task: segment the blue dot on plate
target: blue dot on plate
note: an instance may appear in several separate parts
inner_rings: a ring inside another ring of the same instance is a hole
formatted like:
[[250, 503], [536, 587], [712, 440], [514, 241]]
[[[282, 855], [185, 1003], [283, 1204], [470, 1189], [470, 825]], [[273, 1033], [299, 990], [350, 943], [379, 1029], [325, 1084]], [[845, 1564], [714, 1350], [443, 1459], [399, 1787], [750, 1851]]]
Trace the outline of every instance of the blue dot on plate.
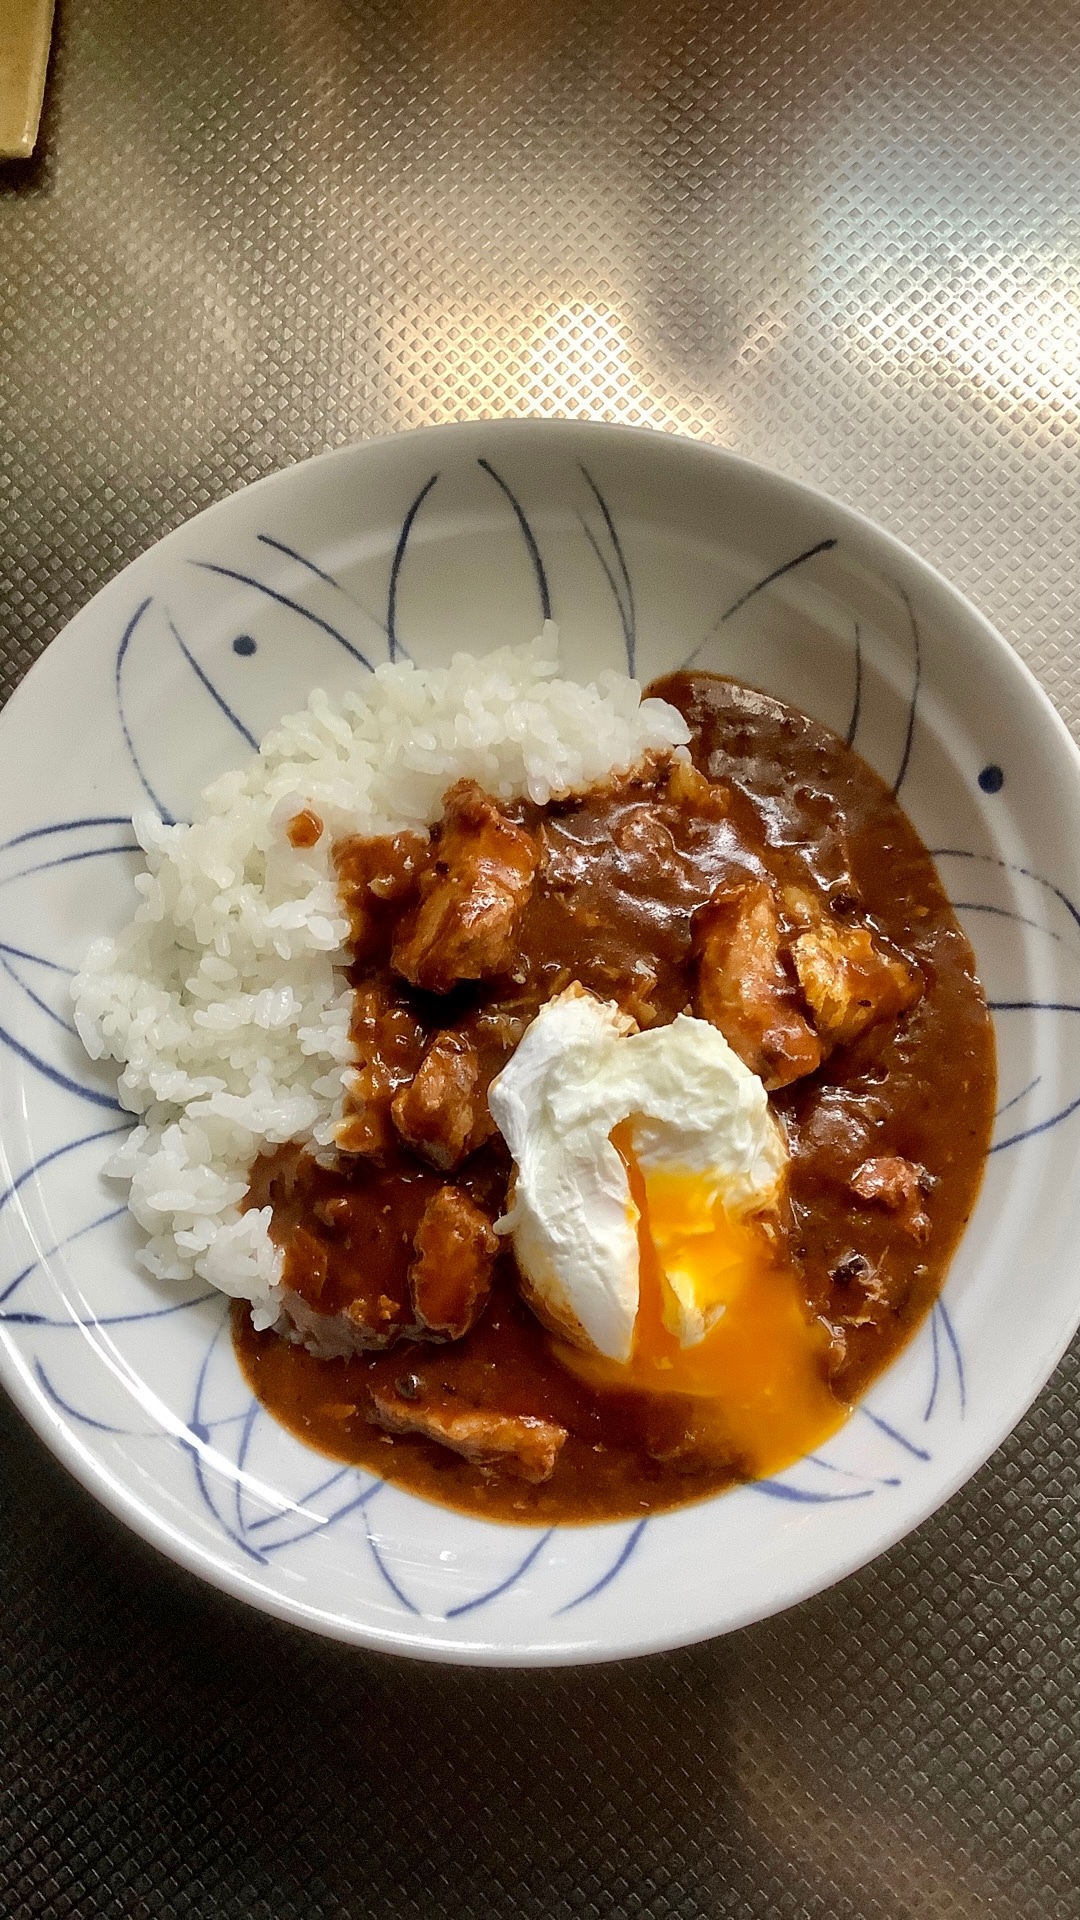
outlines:
[[254, 638], [246, 634], [241, 634], [235, 638], [232, 644], [235, 653], [243, 657], [249, 657], [256, 652], [257, 644]]
[[995, 764], [988, 764], [980, 772], [978, 776], [978, 784], [983, 793], [994, 794], [1000, 792], [1004, 784], [1005, 777], [1002, 768]]

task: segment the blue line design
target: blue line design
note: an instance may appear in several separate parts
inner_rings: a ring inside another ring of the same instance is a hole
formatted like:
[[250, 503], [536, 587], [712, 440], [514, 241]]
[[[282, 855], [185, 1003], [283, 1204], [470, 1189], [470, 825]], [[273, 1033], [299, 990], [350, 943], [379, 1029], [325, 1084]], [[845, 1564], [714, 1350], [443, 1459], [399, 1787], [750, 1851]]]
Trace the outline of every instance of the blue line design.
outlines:
[[397, 1584], [383, 1560], [371, 1529], [369, 1521], [365, 1510], [364, 1516], [367, 1541], [376, 1566], [385, 1583], [403, 1607], [414, 1616], [418, 1616], [420, 1611]]
[[122, 670], [129, 645], [142, 618], [152, 603], [152, 596], [148, 596], [135, 611], [124, 632], [117, 653], [115, 665], [115, 693], [119, 717], [124, 738], [134, 769], [147, 795], [165, 824], [175, 824], [174, 818], [151, 786], [143, 770], [134, 746], [124, 710], [122, 688]]
[[1075, 1003], [1020, 1000], [1012, 1001], [994, 1001], [988, 1000], [986, 1004], [989, 1011], [996, 1012], [1032, 1011], [1039, 1012], [1080, 1013], [1080, 1004]]
[[621, 584], [616, 578], [614, 571], [604, 554], [584, 514], [578, 510], [577, 517], [582, 530], [603, 571], [616, 604], [624, 634], [624, 641], [628, 650], [628, 665], [631, 640], [628, 610], [623, 600]]
[[[193, 1414], [184, 1431], [188, 1437], [172, 1436], [161, 1426], [138, 1435], [130, 1429], [115, 1426], [85, 1414], [62, 1397], [48, 1377], [39, 1358], [34, 1361], [34, 1371], [42, 1389], [57, 1408], [83, 1425], [103, 1433], [151, 1439], [175, 1437], [192, 1462], [196, 1483], [205, 1506], [230, 1541], [260, 1565], [267, 1565], [271, 1554], [288, 1549], [340, 1522], [349, 1513], [364, 1508], [383, 1487], [377, 1479], [328, 1515], [316, 1517], [314, 1523], [277, 1540], [263, 1542], [258, 1550], [250, 1544], [248, 1536], [258, 1529], [287, 1521], [293, 1508], [265, 1515], [247, 1526], [242, 1515], [243, 1467], [252, 1427], [261, 1407], [255, 1399], [245, 1413], [207, 1423], [201, 1419], [201, 1403], [209, 1364], [226, 1320], [221, 1318], [200, 1365]], [[226, 1521], [210, 1488], [200, 1450], [210, 1441], [212, 1429], [243, 1422], [234, 1486], [237, 1520], [235, 1529]], [[325, 1479], [298, 1504], [309, 1502], [345, 1477], [355, 1478], [352, 1468], [342, 1467]], [[93, 1321], [95, 1327], [116, 1324], [115, 1318]], [[155, 1315], [121, 1316], [121, 1318], [151, 1318]], [[220, 1298], [220, 1294], [207, 1294], [202, 1299]], [[80, 1322], [67, 1322], [58, 1324], [87, 1324]]]
[[0, 844], [0, 853], [29, 841], [58, 833], [98, 826], [116, 826], [131, 827], [130, 815], [122, 816], [88, 816], [50, 824], [25, 831]]
[[[205, 1432], [203, 1437], [208, 1438], [219, 1429], [240, 1424], [247, 1418], [246, 1410], [230, 1415], [217, 1417], [212, 1421], [205, 1423]], [[249, 1531], [255, 1530], [255, 1526], [262, 1523], [253, 1523]]]
[[1040, 922], [1011, 909], [988, 903], [968, 901], [951, 901], [954, 911], [963, 911], [987, 914], [996, 917], [1003, 918], [1037, 931], [1060, 944], [1064, 944], [1063, 936], [1053, 929], [1045, 926]]
[[[134, 1312], [101, 1316], [93, 1315], [86, 1319], [73, 1315], [58, 1320], [42, 1314], [22, 1311], [0, 1312], [0, 1323], [10, 1325], [30, 1325], [56, 1330], [78, 1329], [84, 1332], [99, 1328], [141, 1323], [162, 1319], [221, 1298], [216, 1289], [160, 1308], [145, 1309]], [[0, 1306], [14, 1295], [31, 1275], [64, 1248], [89, 1233], [127, 1214], [127, 1205], [120, 1205], [57, 1242], [15, 1276], [0, 1294]]]
[[[134, 1121], [133, 1115], [131, 1120], [122, 1126], [102, 1129], [59, 1146], [33, 1162], [7, 1187], [0, 1194], [0, 1212], [23, 1185], [46, 1166], [82, 1146], [127, 1132]], [[0, 1299], [8, 1297], [5, 1292]]]
[[[383, 1490], [384, 1483], [376, 1480], [361, 1493], [326, 1516], [319, 1516], [314, 1522], [297, 1533], [289, 1534], [279, 1540], [263, 1542], [262, 1551], [268, 1555], [291, 1548], [318, 1534], [324, 1534], [349, 1514], [356, 1511], [366, 1512], [368, 1506], [373, 1498]], [[244, 1529], [247, 1535], [254, 1530], [254, 1523]], [[278, 1514], [278, 1520], [286, 1517]]]
[[[67, 1245], [128, 1212], [125, 1205], [113, 1209], [55, 1243], [20, 1272], [6, 1287], [0, 1295], [0, 1304], [9, 1299], [34, 1271]], [[53, 1324], [41, 1315], [12, 1314], [0, 1314], [0, 1319], [6, 1323], [31, 1324]], [[54, 1324], [66, 1326], [83, 1326], [87, 1324], [72, 1318]]]
[[882, 1432], [915, 1458], [928, 1463], [932, 1457], [930, 1453], [916, 1445], [888, 1422], [864, 1405], [860, 1405], [858, 1410]]
[[331, 574], [309, 558], [286, 543], [266, 534], [259, 534], [255, 537], [262, 544], [279, 552], [305, 568], [318, 579], [331, 587], [354, 606], [369, 620], [385, 634], [385, 624], [372, 613]]
[[[1080, 1108], [1080, 1095], [1046, 1119], [1035, 1123], [1001, 1140], [992, 1142], [987, 1155], [999, 1152], [1050, 1130], [1068, 1118]], [[1070, 1003], [1017, 1002], [987, 1002], [990, 1012], [1041, 1011], [1068, 1013], [1080, 1013], [1080, 1006]], [[1030, 1092], [1030, 1087], [1023, 1092]]]
[[838, 543], [837, 538], [829, 538], [819, 542], [795, 557], [774, 569], [739, 596], [718, 618], [709, 632], [683, 663], [683, 670], [689, 668], [708, 641], [713, 638], [721, 626], [731, 619], [752, 599], [776, 581], [821, 553], [835, 548]]
[[252, 1433], [260, 1412], [260, 1403], [253, 1395], [243, 1422], [237, 1450], [236, 1467], [237, 1471], [234, 1486], [236, 1525], [241, 1532], [248, 1532], [242, 1509], [243, 1486], [242, 1474]]
[[646, 1517], [635, 1524], [613, 1563], [601, 1577], [582, 1593], [556, 1610], [552, 1617], [556, 1618], [580, 1606], [603, 1590], [611, 1583], [626, 1564], [636, 1549], [648, 1523]]
[[606, 525], [618, 565], [626, 595], [625, 606], [611, 573], [589, 528], [582, 523], [597, 556], [607, 575], [620, 610], [626, 648], [628, 673], [633, 676], [636, 670], [636, 609], [631, 576], [614, 520], [606, 500], [594, 478], [582, 462], [578, 466], [595, 498]]
[[477, 463], [493, 480], [505, 495], [515, 514], [534, 569], [541, 605], [542, 621], [551, 619], [551, 600], [548, 582], [538, 545], [522, 506], [517, 497], [507, 483], [485, 458], [479, 457]]
[[[953, 858], [978, 861], [1031, 880], [1053, 895], [1064, 907], [1075, 925], [1080, 929], [1080, 911], [1061, 888], [1033, 870], [993, 855], [978, 853], [971, 850], [945, 847], [932, 850], [934, 860]], [[987, 1154], [1000, 1152], [1050, 1130], [1068, 1118], [1080, 1108], [1079, 1096], [1049, 1117], [991, 1144]], [[1080, 1006], [1072, 1002], [1012, 1001], [988, 1001], [988, 1010], [994, 1013], [1021, 1012], [1079, 1013]], [[1030, 926], [1057, 939], [1061, 938], [1054, 931], [1009, 910], [996, 908], [980, 903], [955, 903], [959, 905], [967, 904], [970, 910], [996, 912]], [[1002, 1114], [1032, 1090], [1039, 1081], [1039, 1076], [998, 1111]]]
[[54, 1084], [93, 1104], [118, 1113], [123, 1111], [118, 1101], [113, 1097], [81, 1084], [48, 1063], [8, 1032], [4, 1027], [0, 1026], [0, 1041]]
[[[64, 1399], [52, 1384], [39, 1360], [35, 1359], [34, 1372], [39, 1384], [51, 1402], [60, 1410], [83, 1425], [100, 1432], [125, 1437], [135, 1437], [130, 1429], [118, 1427], [94, 1418], [78, 1410]], [[154, 1437], [149, 1434], [137, 1437]]]
[[301, 565], [321, 581], [339, 591], [344, 592], [335, 578], [307, 557], [286, 543], [261, 532], [256, 537], [259, 543], [280, 553]]
[[[173, 1304], [167, 1307], [122, 1314], [92, 1316], [86, 1319], [75, 1317], [60, 1320], [37, 1314], [24, 1312], [0, 1313], [0, 1323], [7, 1325], [28, 1325], [53, 1330], [67, 1330], [74, 1328], [87, 1332], [97, 1329], [144, 1323], [165, 1318], [220, 1298], [220, 1293], [214, 1290]], [[126, 1205], [92, 1223], [95, 1228], [127, 1212]], [[32, 1266], [19, 1275], [8, 1290], [12, 1291], [28, 1277], [38, 1263]], [[7, 1297], [7, 1292], [0, 1299]]]
[[399, 649], [397, 630], [397, 602], [399, 579], [409, 537], [419, 509], [439, 478], [437, 471], [425, 484], [412, 502], [403, 521], [391, 566], [388, 594], [386, 629], [389, 661], [395, 661]]
[[914, 668], [904, 747], [899, 771], [892, 790], [894, 797], [898, 794], [907, 774], [913, 743], [916, 714], [921, 682], [921, 641], [919, 629], [911, 601], [905, 589], [901, 587], [899, 590], [908, 613], [914, 650]]
[[8, 955], [38, 965], [51, 971], [60, 973], [72, 979], [76, 970], [48, 958], [17, 947], [0, 940], [0, 954]]
[[[318, 1484], [313, 1490], [292, 1504], [299, 1507], [309, 1505], [312, 1501], [331, 1488], [353, 1470], [347, 1466], [342, 1466], [326, 1479]], [[246, 1530], [249, 1534], [277, 1523], [287, 1516], [285, 1512], [278, 1512], [260, 1517], [248, 1524]], [[232, 1417], [246, 1423], [250, 1416], [250, 1409], [245, 1414]]]
[[[246, 1538], [262, 1528], [287, 1523], [297, 1508], [305, 1506], [346, 1477], [357, 1478], [352, 1468], [343, 1465], [310, 1492], [284, 1510], [277, 1511], [250, 1522], [245, 1519], [243, 1509], [245, 1489], [243, 1476], [252, 1435], [262, 1410], [259, 1401], [254, 1396], [245, 1414], [241, 1416], [241, 1432], [237, 1448], [234, 1505], [237, 1530]], [[364, 1508], [382, 1487], [382, 1482], [373, 1478], [362, 1491], [328, 1515], [317, 1515], [297, 1533], [288, 1533], [281, 1539], [260, 1542], [262, 1553], [269, 1554], [290, 1548], [336, 1524], [350, 1512]]]
[[204, 1353], [196, 1381], [195, 1395], [191, 1417], [187, 1424], [193, 1438], [204, 1443], [209, 1440], [210, 1428], [201, 1418], [202, 1398], [210, 1362], [226, 1321], [228, 1313], [228, 1303], [222, 1299], [220, 1303], [222, 1311], [209, 1343]]
[[936, 860], [946, 858], [961, 858], [989, 864], [1032, 880], [1054, 895], [1066, 909], [1076, 926], [1080, 929], [1080, 911], [1062, 889], [1035, 871], [993, 855], [975, 852], [970, 850], [946, 847], [931, 850], [931, 857]]
[[197, 1488], [211, 1517], [216, 1521], [229, 1540], [258, 1565], [268, 1566], [267, 1555], [251, 1545], [229, 1525], [222, 1515], [210, 1491], [205, 1472], [203, 1461], [199, 1447], [181, 1441], [191, 1457]]
[[196, 1383], [192, 1414], [185, 1426], [192, 1439], [179, 1441], [191, 1459], [196, 1487], [210, 1516], [220, 1527], [227, 1538], [258, 1565], [266, 1566], [268, 1562], [266, 1554], [251, 1545], [231, 1527], [221, 1512], [209, 1488], [200, 1449], [209, 1441], [209, 1428], [202, 1418], [202, 1398], [211, 1360], [223, 1330], [228, 1322], [228, 1303], [224, 1302], [223, 1311], [202, 1359]]
[[[35, 1260], [25, 1267], [11, 1280], [0, 1294], [0, 1305], [12, 1297], [38, 1267], [39, 1261]], [[8, 1315], [0, 1314], [0, 1322], [20, 1324], [41, 1324], [43, 1317], [38, 1315]], [[48, 1258], [55, 1249], [50, 1249], [50, 1254], [44, 1257]], [[62, 1324], [78, 1324], [73, 1321]]]
[[40, 873], [91, 859], [115, 855], [142, 854], [144, 850], [136, 843], [125, 843], [119, 846], [85, 849], [47, 861], [41, 862], [27, 869], [21, 869], [0, 879], [0, 887], [12, 884], [23, 878], [31, 877]]
[[896, 1476], [875, 1476], [845, 1468], [826, 1460], [815, 1452], [804, 1457], [802, 1464], [811, 1463], [827, 1471], [849, 1479], [856, 1479], [877, 1486], [894, 1487], [902, 1485], [902, 1480]]
[[77, 1031], [73, 1023], [64, 1019], [22, 979], [5, 955], [2, 945], [0, 945], [0, 967], [36, 1007], [40, 1010], [66, 1033], [76, 1035]]
[[619, 584], [610, 565], [605, 557], [593, 532], [583, 514], [579, 512], [577, 516], [583, 532], [603, 571], [615, 601], [623, 634], [628, 670], [632, 675], [634, 671], [634, 638], [627, 610], [623, 603]]
[[184, 657], [199, 680], [221, 711], [253, 751], [257, 752], [259, 743], [229, 705], [186, 645], [171, 617], [167, 615], [168, 625]]
[[776, 581], [821, 553], [832, 550], [838, 543], [835, 537], [822, 540], [790, 560], [777, 567], [737, 598], [720, 617], [717, 626], [725, 623], [733, 617], [754, 597]]
[[[297, 1534], [284, 1534], [280, 1540], [264, 1540], [258, 1543], [264, 1553], [283, 1553], [288, 1548], [298, 1548], [306, 1540], [313, 1540], [314, 1534], [324, 1534], [352, 1513], [367, 1513], [367, 1508], [384, 1487], [382, 1480], [373, 1480], [361, 1493], [344, 1502], [331, 1513], [318, 1513], [310, 1526], [303, 1526]], [[244, 1526], [244, 1536], [250, 1536], [261, 1522], [253, 1520], [251, 1526]], [[268, 1520], [287, 1521], [288, 1513], [270, 1514]], [[353, 1469], [345, 1469], [358, 1478]]]
[[803, 1489], [768, 1478], [746, 1482], [748, 1490], [794, 1503], [811, 1504], [832, 1504], [863, 1499], [874, 1495], [874, 1487], [868, 1487], [848, 1493], [834, 1494]]
[[932, 1342], [932, 1378], [929, 1398], [923, 1414], [924, 1423], [929, 1422], [934, 1410], [937, 1398], [940, 1378], [940, 1361], [937, 1307], [936, 1301], [931, 1311], [930, 1319]]
[[851, 719], [845, 738], [845, 743], [849, 748], [853, 746], [861, 715], [863, 664], [860, 623], [856, 619], [854, 626], [855, 679]]
[[221, 1301], [222, 1312], [218, 1324], [204, 1353], [196, 1381], [196, 1387], [191, 1416], [187, 1424], [188, 1430], [194, 1439], [206, 1443], [210, 1436], [210, 1426], [201, 1419], [201, 1405], [206, 1376], [214, 1349], [220, 1336], [224, 1322], [227, 1302]]
[[1041, 1083], [1042, 1075], [1036, 1075], [1032, 1081], [998, 1108], [995, 1113], [994, 1118], [999, 1118], [1022, 1100]]
[[556, 1528], [550, 1527], [537, 1541], [514, 1571], [496, 1586], [475, 1598], [449, 1609], [444, 1617], [448, 1620], [460, 1617], [482, 1607], [508, 1591], [529, 1569], [554, 1533]]
[[948, 1341], [952, 1351], [956, 1367], [959, 1391], [961, 1418], [966, 1412], [966, 1387], [965, 1370], [960, 1345], [950, 1316], [942, 1300], [937, 1303]]
[[334, 626], [287, 595], [269, 586], [255, 577], [216, 563], [197, 561], [189, 561], [193, 567], [227, 578], [252, 588], [326, 633], [339, 644], [368, 671], [372, 671], [370, 660]]

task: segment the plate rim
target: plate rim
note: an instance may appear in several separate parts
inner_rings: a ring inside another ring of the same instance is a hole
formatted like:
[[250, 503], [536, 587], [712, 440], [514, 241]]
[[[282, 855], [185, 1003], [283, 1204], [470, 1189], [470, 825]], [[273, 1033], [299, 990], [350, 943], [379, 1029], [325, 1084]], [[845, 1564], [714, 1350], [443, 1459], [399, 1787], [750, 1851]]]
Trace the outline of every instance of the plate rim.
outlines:
[[[5, 1331], [0, 1339], [0, 1381], [29, 1426], [85, 1491], [159, 1553], [225, 1594], [281, 1621], [366, 1650], [448, 1664], [519, 1668], [598, 1664], [696, 1644], [778, 1614], [849, 1577], [923, 1524], [975, 1476], [1020, 1422], [1055, 1371], [1080, 1326], [1080, 1276], [1071, 1309], [1051, 1350], [1010, 1397], [1008, 1412], [993, 1422], [991, 1438], [966, 1451], [960, 1464], [917, 1501], [918, 1515], [868, 1527], [869, 1543], [840, 1558], [823, 1576], [812, 1572], [765, 1607], [753, 1601], [720, 1624], [693, 1630], [651, 1631], [617, 1646], [582, 1643], [510, 1645], [426, 1638], [415, 1623], [402, 1632], [340, 1616], [258, 1584], [240, 1565], [231, 1565], [143, 1503], [75, 1435], [70, 1424], [35, 1385], [17, 1345]], [[307, 456], [226, 493], [154, 541], [99, 587], [43, 649], [4, 705], [0, 726], [7, 725], [21, 693], [49, 657], [80, 643], [80, 625], [103, 600], [121, 593], [129, 577], [231, 503], [283, 488], [310, 469], [348, 465], [393, 445], [484, 438], [569, 437], [672, 448], [670, 456], [749, 475], [832, 515], [837, 523], [887, 551], [908, 575], [973, 626], [982, 644], [991, 643], [1007, 674], [1015, 675], [1064, 754], [1080, 805], [1080, 750], [1049, 696], [1028, 665], [963, 590], [886, 527], [817, 486], [723, 446], [665, 430], [591, 420], [527, 415], [436, 424], [369, 437]]]

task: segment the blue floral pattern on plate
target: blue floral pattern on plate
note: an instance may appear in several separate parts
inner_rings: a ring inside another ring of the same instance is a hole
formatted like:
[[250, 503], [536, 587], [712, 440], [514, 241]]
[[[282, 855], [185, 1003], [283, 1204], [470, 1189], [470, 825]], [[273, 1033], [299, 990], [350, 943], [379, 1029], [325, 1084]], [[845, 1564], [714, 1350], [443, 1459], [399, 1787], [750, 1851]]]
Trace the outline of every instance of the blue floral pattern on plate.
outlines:
[[[941, 874], [976, 945], [999, 1036], [1002, 1089], [991, 1166], [1012, 1167], [1001, 1192], [1034, 1194], [1048, 1150], [1080, 1108], [1073, 1019], [1080, 1011], [1080, 922], [1071, 867], [1037, 864], [1009, 803], [1023, 784], [998, 727], [974, 753], [954, 719], [940, 663], [950, 644], [941, 583], [851, 514], [742, 464], [604, 429], [519, 423], [352, 450], [260, 486], [181, 530], [98, 597], [57, 650], [79, 672], [32, 676], [2, 724], [39, 738], [52, 702], [68, 705], [69, 766], [19, 795], [18, 828], [0, 847], [0, 1035], [8, 1092], [0, 1127], [8, 1173], [0, 1198], [0, 1324], [6, 1376], [39, 1426], [90, 1484], [170, 1551], [260, 1604], [353, 1638], [456, 1658], [573, 1659], [689, 1638], [769, 1609], [761, 1590], [665, 1607], [662, 1586], [695, 1551], [763, 1560], [808, 1527], [825, 1528], [787, 1599], [862, 1558], [932, 1506], [985, 1443], [988, 1379], [977, 1313], [972, 1352], [964, 1326], [994, 1231], [992, 1217], [909, 1349], [829, 1444], [785, 1473], [678, 1515], [597, 1528], [495, 1528], [426, 1506], [367, 1474], [323, 1460], [281, 1432], [246, 1390], [232, 1355], [225, 1302], [203, 1286], [164, 1288], [136, 1270], [137, 1233], [100, 1168], [126, 1124], [108, 1076], [82, 1057], [71, 1023], [68, 981], [94, 928], [125, 918], [136, 859], [131, 807], [149, 802], [167, 821], [182, 819], [208, 777], [252, 750], [268, 724], [318, 682], [341, 687], [393, 659], [432, 660], [468, 638], [472, 612], [479, 648], [560, 620], [566, 670], [583, 676], [607, 665], [647, 676], [687, 661], [735, 673], [808, 706], [869, 757], [935, 839]], [[772, 521], [751, 507], [712, 552], [695, 533], [676, 569], [665, 475], [738, 508], [747, 487], [773, 489]], [[984, 1426], [965, 1441], [975, 1408]]]

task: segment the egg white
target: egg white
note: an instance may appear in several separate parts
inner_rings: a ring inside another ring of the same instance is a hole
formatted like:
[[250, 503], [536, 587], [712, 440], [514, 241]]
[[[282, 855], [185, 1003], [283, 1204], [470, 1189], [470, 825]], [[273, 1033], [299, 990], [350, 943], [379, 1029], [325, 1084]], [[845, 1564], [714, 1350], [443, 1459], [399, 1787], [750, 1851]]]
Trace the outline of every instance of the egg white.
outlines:
[[[496, 1230], [510, 1234], [527, 1294], [543, 1319], [578, 1344], [619, 1362], [630, 1360], [639, 1303], [639, 1211], [633, 1199], [625, 1164], [610, 1137], [616, 1127], [629, 1122], [631, 1147], [648, 1189], [651, 1178], [665, 1174], [686, 1181], [696, 1215], [704, 1221], [718, 1202], [732, 1219], [776, 1206], [786, 1165], [786, 1146], [762, 1085], [710, 1023], [682, 1014], [667, 1026], [641, 1031], [613, 1005], [572, 986], [541, 1009], [488, 1093], [490, 1109], [516, 1164], [510, 1207]], [[675, 1263], [664, 1270], [678, 1338], [684, 1346], [700, 1341], [722, 1307], [702, 1305], [691, 1274]]]

